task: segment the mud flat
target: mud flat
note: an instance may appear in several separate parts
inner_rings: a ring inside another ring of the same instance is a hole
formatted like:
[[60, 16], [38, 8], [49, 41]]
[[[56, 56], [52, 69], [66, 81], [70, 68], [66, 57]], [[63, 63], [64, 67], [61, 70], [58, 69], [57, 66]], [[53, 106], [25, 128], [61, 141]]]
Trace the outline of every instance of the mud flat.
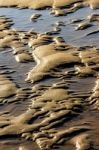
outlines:
[[99, 4], [98, 0], [60, 0], [62, 1], [54, 0], [43, 0], [39, 1], [33, 0], [20, 1], [0, 0], [0, 148], [6, 150], [52, 150], [56, 149], [63, 150], [99, 150], [99, 132], [98, 128], [99, 120], [98, 122], [99, 114], [99, 9]]

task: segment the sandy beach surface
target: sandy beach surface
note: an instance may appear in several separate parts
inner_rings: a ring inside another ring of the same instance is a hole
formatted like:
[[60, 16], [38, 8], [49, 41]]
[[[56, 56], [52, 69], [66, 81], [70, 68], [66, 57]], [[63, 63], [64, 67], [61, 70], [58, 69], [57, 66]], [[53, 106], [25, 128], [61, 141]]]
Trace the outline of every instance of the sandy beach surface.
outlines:
[[99, 150], [99, 94], [99, 0], [38, 0], [0, 0], [0, 150]]

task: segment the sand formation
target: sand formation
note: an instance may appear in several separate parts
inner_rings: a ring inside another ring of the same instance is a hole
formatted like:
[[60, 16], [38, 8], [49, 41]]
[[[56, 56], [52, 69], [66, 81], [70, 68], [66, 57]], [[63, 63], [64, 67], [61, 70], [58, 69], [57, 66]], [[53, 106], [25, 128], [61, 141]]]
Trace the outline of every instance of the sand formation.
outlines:
[[63, 7], [77, 3], [82, 3], [80, 4], [84, 6], [88, 5], [92, 8], [98, 8], [99, 6], [99, 1], [97, 0], [60, 0], [62, 1], [54, 0], [49, 0], [51, 1], [47, 0], [43, 0], [39, 1], [35, 0], [20, 0], [22, 1], [16, 0], [12, 0], [14, 1], [8, 0], [4, 0], [6, 1], [0, 0], [0, 6], [10, 6], [8, 7], [12, 6], [13, 8], [13, 6], [24, 7], [22, 8], [27, 7], [35, 9], [38, 9], [50, 6], [50, 7], [54, 8], [58, 8]]
[[[28, 105], [26, 110], [19, 115], [15, 116], [5, 112], [0, 112], [0, 138], [9, 137], [16, 137], [20, 136], [22, 138], [29, 139], [36, 142], [38, 146], [41, 150], [53, 149], [57, 146], [62, 146], [63, 142], [71, 144], [75, 150], [89, 150], [94, 149], [94, 145], [91, 137], [91, 133], [94, 133], [95, 128], [92, 128], [91, 123], [87, 121], [77, 122], [76, 117], [80, 118], [83, 113], [89, 109], [89, 105], [95, 111], [99, 111], [99, 81], [98, 77], [99, 63], [99, 50], [95, 47], [80, 47], [78, 48], [68, 44], [65, 41], [62, 37], [57, 37], [54, 35], [58, 32], [58, 30], [54, 32], [52, 31], [44, 33], [40, 33], [33, 31], [28, 32], [24, 31], [19, 31], [11, 28], [13, 21], [5, 16], [0, 16], [0, 47], [2, 51], [7, 50], [9, 47], [17, 63], [22, 64], [27, 62], [27, 64], [32, 61], [33, 65], [31, 69], [27, 73], [25, 76], [25, 81], [31, 82], [28, 89], [27, 87], [22, 88], [16, 85], [14, 81], [9, 77], [8, 78], [8, 73], [2, 72], [0, 74], [0, 84], [2, 88], [0, 88], [0, 104], [5, 105], [5, 103], [18, 103], [29, 101], [29, 105]], [[59, 1], [55, 0], [49, 1], [50, 0], [32, 1], [11, 1], [6, 0], [4, 1], [0, 0], [0, 6], [17, 6], [22, 8], [27, 7], [36, 9], [45, 7], [49, 6], [53, 8], [52, 11], [56, 16], [65, 15], [69, 13], [73, 12], [80, 8], [88, 5], [92, 8], [98, 8], [99, 4], [98, 0], [95, 1], [91, 0], [83, 1], [85, 0], [63, 0]], [[82, 91], [80, 87], [78, 91], [71, 89], [72, 84], [76, 85], [80, 79], [84, 81], [89, 79], [90, 77], [94, 78], [93, 88], [89, 90]], [[80, 30], [90, 27], [92, 22], [97, 21], [98, 23], [98, 15], [95, 14], [88, 18], [88, 22], [81, 22], [77, 29]], [[50, 84], [44, 84], [44, 79], [53, 79]], [[58, 26], [64, 26], [64, 22], [59, 22], [55, 24]], [[39, 14], [31, 17], [35, 20], [41, 16]], [[64, 8], [66, 6], [71, 4], [70, 8]], [[5, 69], [1, 65], [1, 70]], [[40, 85], [36, 83], [42, 81]], [[72, 125], [73, 118], [75, 123]], [[77, 19], [74, 23], [78, 23]], [[62, 9], [59, 8], [63, 7]]]

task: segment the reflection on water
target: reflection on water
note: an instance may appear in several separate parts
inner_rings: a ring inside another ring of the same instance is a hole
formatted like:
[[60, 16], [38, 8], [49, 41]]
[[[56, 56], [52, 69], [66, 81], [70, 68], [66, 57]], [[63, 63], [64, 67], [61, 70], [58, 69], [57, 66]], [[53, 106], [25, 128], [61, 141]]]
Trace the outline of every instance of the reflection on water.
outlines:
[[[99, 34], [98, 33], [94, 35], [86, 36], [85, 38], [85, 35], [92, 32], [93, 31], [98, 30], [99, 23], [94, 23], [94, 26], [91, 27], [86, 30], [80, 31], [75, 31], [75, 25], [70, 24], [71, 22], [71, 20], [80, 19], [87, 19], [87, 17], [91, 14], [95, 13], [99, 13], [99, 10], [93, 10], [89, 8], [83, 8], [79, 10], [72, 14], [68, 14], [67, 16], [59, 17], [54, 17], [51, 15], [50, 15], [48, 10], [39, 10], [39, 13], [43, 15], [37, 20], [39, 21], [35, 22], [31, 22], [30, 20], [30, 16], [34, 13], [38, 13], [38, 11], [36, 10], [25, 9], [7, 8], [0, 8], [0, 15], [5, 15], [8, 17], [12, 18], [15, 24], [14, 23], [13, 27], [19, 30], [25, 30], [27, 31], [33, 29], [39, 32], [44, 32], [52, 30], [52, 25], [57, 21], [64, 21], [66, 25], [67, 26], [62, 27], [62, 32], [61, 30], [60, 34], [66, 41], [67, 42], [73, 44], [77, 46], [94, 45], [99, 46], [99, 41], [98, 43], [99, 38]], [[95, 35], [95, 39], [94, 37]]]

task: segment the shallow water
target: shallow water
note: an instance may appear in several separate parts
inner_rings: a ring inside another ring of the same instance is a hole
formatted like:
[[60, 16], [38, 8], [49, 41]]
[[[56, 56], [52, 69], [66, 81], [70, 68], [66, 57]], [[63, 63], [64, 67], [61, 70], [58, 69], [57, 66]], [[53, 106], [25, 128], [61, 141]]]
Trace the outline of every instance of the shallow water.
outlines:
[[[27, 31], [33, 29], [38, 32], [42, 32], [41, 33], [52, 30], [52, 26], [55, 22], [60, 21], [64, 21], [66, 25], [67, 26], [62, 27], [62, 31], [61, 31], [59, 36], [62, 36], [68, 44], [69, 43], [78, 46], [95, 45], [98, 47], [99, 47], [99, 41], [98, 43], [99, 37], [99, 33], [97, 33], [94, 35], [86, 36], [86, 34], [91, 33], [91, 32], [96, 30], [99, 29], [99, 23], [92, 23], [95, 25], [85, 30], [79, 31], [75, 31], [75, 27], [76, 25], [71, 24], [71, 21], [77, 19], [87, 19], [87, 18], [90, 14], [94, 14], [99, 13], [99, 9], [93, 10], [89, 8], [82, 8], [75, 12], [76, 13], [70, 14], [68, 14], [65, 18], [64, 16], [58, 17], [52, 17], [54, 16], [50, 15], [49, 10], [38, 10], [40, 11], [27, 9], [7, 8], [0, 8], [0, 15], [5, 15], [10, 18], [13, 19], [14, 24], [15, 25], [11, 26], [19, 30]], [[30, 20], [30, 16], [34, 13], [39, 13], [43, 15], [38, 20], [37, 22], [31, 22]], [[95, 39], [94, 37], [95, 35]]]

